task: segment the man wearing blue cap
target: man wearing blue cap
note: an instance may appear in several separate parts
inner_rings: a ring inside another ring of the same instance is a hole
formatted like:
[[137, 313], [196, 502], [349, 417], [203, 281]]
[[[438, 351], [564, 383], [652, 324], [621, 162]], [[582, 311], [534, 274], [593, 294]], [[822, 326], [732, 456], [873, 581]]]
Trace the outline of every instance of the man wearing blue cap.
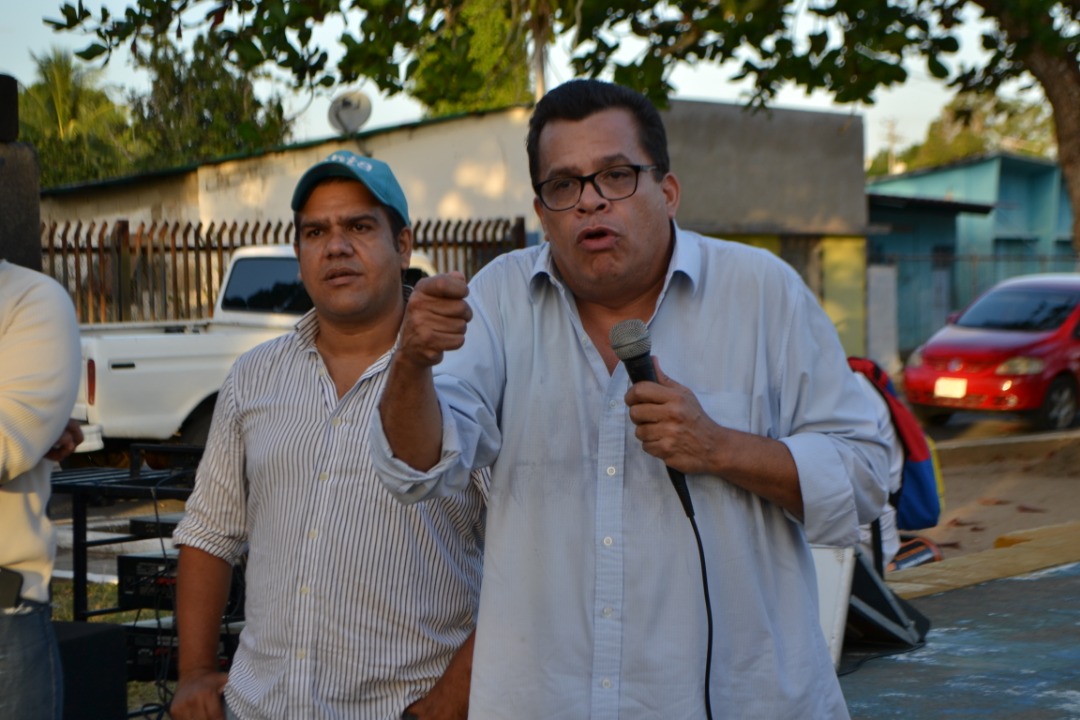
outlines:
[[[237, 360], [219, 393], [209, 439], [184, 519], [173, 536], [181, 550], [178, 588], [179, 682], [171, 710], [173, 718], [416, 718], [422, 720], [466, 717], [473, 628], [480, 584], [485, 476], [476, 475], [472, 486], [463, 496], [405, 507], [383, 490], [368, 460], [369, 422], [382, 389], [408, 296], [400, 274], [408, 267], [413, 241], [406, 199], [390, 168], [381, 161], [341, 151], [310, 168], [297, 184], [292, 201], [296, 231], [294, 242], [302, 281], [315, 306], [289, 333], [252, 349]], [[245, 625], [228, 675], [219, 669], [217, 646], [233, 566], [246, 553]]]

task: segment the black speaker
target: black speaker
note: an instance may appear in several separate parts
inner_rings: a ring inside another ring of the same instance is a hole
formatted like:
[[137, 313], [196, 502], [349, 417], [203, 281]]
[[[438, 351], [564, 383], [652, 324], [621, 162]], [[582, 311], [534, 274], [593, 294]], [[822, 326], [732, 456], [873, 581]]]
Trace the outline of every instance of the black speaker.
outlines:
[[845, 637], [845, 642], [856, 642], [895, 645], [911, 648], [916, 647], [924, 641], [931, 624], [929, 619], [917, 610], [909, 603], [895, 594], [875, 570], [871, 561], [857, 548]]
[[64, 677], [63, 720], [104, 720], [125, 718], [127, 713], [126, 676], [126, 638], [124, 626], [112, 623], [60, 622], [54, 620], [53, 625], [58, 640]]
[[0, 74], [0, 142], [8, 143], [15, 142], [18, 138], [19, 121], [18, 106], [18, 86], [14, 77]]

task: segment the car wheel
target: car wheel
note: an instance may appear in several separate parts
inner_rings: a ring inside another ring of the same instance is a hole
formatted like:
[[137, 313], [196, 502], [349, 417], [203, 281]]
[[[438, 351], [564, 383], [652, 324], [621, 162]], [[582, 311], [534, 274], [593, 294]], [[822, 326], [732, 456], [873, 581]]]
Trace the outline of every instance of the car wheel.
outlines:
[[1037, 427], [1042, 430], [1062, 430], [1071, 426], [1077, 417], [1078, 403], [1076, 384], [1068, 377], [1058, 377], [1053, 381], [1048, 389], [1041, 408], [1037, 412], [1035, 418]]
[[939, 427], [946, 424], [954, 412], [925, 406], [916, 406], [912, 409], [918, 420], [925, 426], [932, 426]]

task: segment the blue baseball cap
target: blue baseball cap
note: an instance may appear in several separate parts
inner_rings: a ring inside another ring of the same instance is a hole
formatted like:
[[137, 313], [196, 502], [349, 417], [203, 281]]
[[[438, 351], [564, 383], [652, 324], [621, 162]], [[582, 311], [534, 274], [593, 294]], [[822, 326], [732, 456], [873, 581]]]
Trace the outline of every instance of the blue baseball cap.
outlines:
[[374, 158], [367, 157], [348, 151], [339, 151], [330, 155], [323, 161], [311, 167], [300, 179], [293, 194], [291, 205], [293, 212], [299, 212], [316, 185], [327, 178], [338, 177], [357, 180], [365, 185], [380, 202], [397, 212], [406, 224], [410, 223], [407, 202], [404, 193], [392, 171], [386, 163]]

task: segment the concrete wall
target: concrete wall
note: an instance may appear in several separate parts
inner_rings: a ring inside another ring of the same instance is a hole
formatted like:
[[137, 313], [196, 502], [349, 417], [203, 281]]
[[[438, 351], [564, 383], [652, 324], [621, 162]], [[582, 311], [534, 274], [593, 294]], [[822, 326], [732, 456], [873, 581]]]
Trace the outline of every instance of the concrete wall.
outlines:
[[200, 199], [196, 171], [165, 174], [153, 174], [133, 179], [94, 184], [45, 193], [41, 200], [41, 214], [44, 221], [62, 224], [66, 222], [111, 221], [118, 219], [130, 219], [133, 227], [139, 223], [159, 221], [197, 222], [200, 218]]
[[527, 110], [514, 110], [409, 127], [393, 132], [373, 133], [353, 141], [335, 139], [267, 155], [207, 165], [199, 169], [200, 213], [204, 221], [229, 217], [256, 220], [291, 220], [290, 200], [298, 177], [309, 167], [340, 148], [376, 156], [393, 167], [406, 194], [413, 218], [463, 219], [525, 215], [532, 231], [538, 227], [533, 220], [524, 145]]
[[848, 355], [865, 355], [867, 346], [866, 285], [866, 240], [861, 237], [828, 237], [822, 239], [821, 245], [823, 282], [821, 302], [823, 307], [836, 326], [842, 345]]
[[528, 112], [525, 108], [506, 111], [369, 133], [348, 141], [336, 138], [320, 142], [302, 144], [276, 152], [206, 164], [193, 169], [120, 180], [69, 190], [46, 192], [43, 202], [43, 218], [59, 221], [79, 219], [112, 220], [125, 217], [134, 224], [161, 219], [210, 222], [226, 220], [247, 221], [289, 221], [291, 196], [297, 180], [307, 168], [341, 148], [376, 156], [393, 166], [408, 198], [413, 219], [454, 219], [525, 216], [528, 230], [539, 230], [533, 214], [524, 143]]
[[863, 127], [861, 117], [853, 115], [775, 109], [756, 113], [737, 105], [686, 101], [676, 102], [664, 113], [673, 170], [683, 184], [679, 221], [682, 226], [718, 236], [778, 234], [797, 235], [864, 235], [867, 223], [863, 161]]

